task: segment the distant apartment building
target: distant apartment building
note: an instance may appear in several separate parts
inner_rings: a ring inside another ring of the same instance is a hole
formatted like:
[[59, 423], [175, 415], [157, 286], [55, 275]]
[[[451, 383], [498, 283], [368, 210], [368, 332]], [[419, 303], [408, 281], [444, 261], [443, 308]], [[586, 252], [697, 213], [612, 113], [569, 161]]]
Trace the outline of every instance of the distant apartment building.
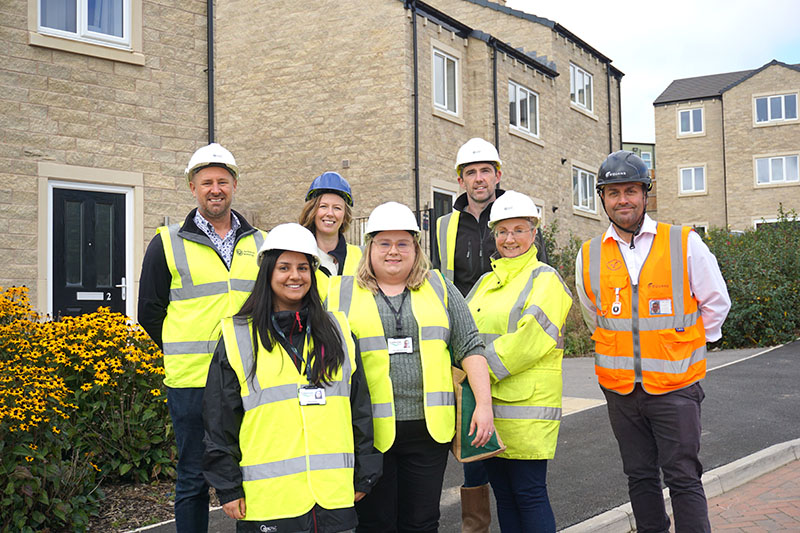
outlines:
[[757, 69], [674, 80], [654, 102], [656, 141], [658, 147], [659, 219], [666, 222], [687, 224], [705, 228], [712, 226], [741, 230], [775, 220], [779, 209], [800, 211], [800, 177], [797, 172], [800, 155], [800, 119], [798, 115], [798, 96], [800, 92], [800, 65], [790, 65], [774, 60]]
[[[604, 55], [558, 23], [483, 0], [402, 1], [321, 0], [313, 2], [215, 0], [111, 0], [97, 4], [83, 0], [9, 0], [0, 4], [0, 157], [8, 186], [0, 196], [0, 226], [3, 230], [0, 286], [26, 284], [38, 309], [55, 315], [88, 312], [103, 304], [134, 317], [142, 252], [160, 224], [180, 222], [194, 205], [182, 172], [192, 152], [213, 138], [233, 151], [242, 172], [233, 207], [262, 229], [297, 218], [310, 181], [326, 169], [341, 172], [353, 185], [356, 217], [365, 217], [379, 203], [395, 199], [417, 209], [433, 208], [433, 218], [448, 211], [459, 192], [453, 164], [458, 146], [477, 135], [497, 144], [503, 161], [502, 187], [529, 193], [542, 209], [544, 224], [557, 220], [561, 228], [584, 238], [600, 232], [607, 222], [594, 192], [597, 168], [608, 153], [621, 148], [619, 72]], [[214, 41], [209, 54], [207, 35]]]
[[622, 142], [622, 149], [630, 151], [634, 153], [642, 159], [648, 167], [652, 181], [652, 188], [648, 193], [648, 197], [647, 212], [652, 218], [657, 219], [657, 184], [655, 172], [655, 143]]

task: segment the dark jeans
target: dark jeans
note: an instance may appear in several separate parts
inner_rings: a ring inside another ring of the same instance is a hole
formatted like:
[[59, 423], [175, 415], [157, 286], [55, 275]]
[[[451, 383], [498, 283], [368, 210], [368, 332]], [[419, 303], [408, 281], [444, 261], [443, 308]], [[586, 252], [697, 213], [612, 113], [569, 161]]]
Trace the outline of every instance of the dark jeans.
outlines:
[[396, 422], [396, 438], [391, 448], [383, 454], [383, 474], [370, 493], [356, 504], [359, 524], [355, 531], [360, 533], [371, 532], [376, 533], [437, 532], [440, 514], [439, 505], [450, 443], [442, 444], [433, 440], [427, 430], [424, 420]]
[[546, 482], [547, 460], [515, 460], [495, 457], [483, 461], [496, 500], [498, 517], [501, 531], [509, 533], [555, 533], [556, 527], [554, 515], [549, 501]]
[[204, 432], [202, 413], [203, 388], [168, 388], [167, 395], [169, 412], [171, 417], [177, 445], [178, 458], [175, 497], [175, 508], [176, 528], [178, 533], [199, 533], [206, 532], [208, 528], [209, 500], [209, 488], [203, 476]]
[[486, 484], [489, 482], [488, 475], [485, 467], [483, 461], [473, 461], [475, 462], [463, 463], [464, 479], [463, 487], [468, 488], [478, 487]]
[[701, 403], [705, 395], [699, 383], [662, 395], [649, 395], [638, 383], [630, 394], [624, 396], [605, 390], [611, 426], [619, 445], [624, 471], [628, 478], [629, 492], [638, 533], [667, 533], [671, 522], [665, 510], [659, 468], [670, 492], [676, 533], [697, 532], [707, 533], [711, 531], [708, 518], [707, 502], [701, 480], [703, 469], [698, 457], [700, 445], [701, 423]]

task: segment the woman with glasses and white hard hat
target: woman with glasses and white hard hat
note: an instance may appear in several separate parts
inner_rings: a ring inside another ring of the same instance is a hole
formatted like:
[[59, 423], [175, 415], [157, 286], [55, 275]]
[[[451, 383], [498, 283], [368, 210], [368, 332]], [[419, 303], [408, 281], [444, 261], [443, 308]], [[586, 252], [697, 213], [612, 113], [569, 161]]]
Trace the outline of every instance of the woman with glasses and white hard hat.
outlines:
[[409, 208], [391, 201], [375, 208], [367, 221], [365, 250], [356, 275], [331, 278], [327, 302], [328, 308], [345, 312], [360, 346], [371, 396], [376, 448], [383, 453], [383, 476], [370, 494], [356, 504], [359, 520], [358, 532], [415, 531], [437, 531], [439, 516], [439, 503], [450, 444], [455, 432], [455, 402], [450, 359], [467, 372], [477, 403], [470, 427], [473, 445], [482, 447], [494, 432], [487, 365], [483, 353], [483, 346], [463, 297], [438, 271], [429, 270], [429, 262], [420, 245], [418, 222]]
[[561, 415], [563, 336], [563, 326], [572, 303], [570, 293], [557, 271], [537, 260], [534, 240], [540, 218], [539, 210], [529, 197], [515, 191], [506, 191], [492, 206], [489, 221], [498, 253], [492, 259], [492, 270], [479, 279], [466, 298], [480, 333], [486, 343], [486, 355], [490, 370], [493, 409], [496, 426], [507, 448], [497, 456], [484, 461], [497, 504], [499, 522], [503, 533], [555, 532], [555, 521], [546, 490], [546, 461], [554, 457]]
[[237, 520], [237, 531], [341, 532], [353, 529], [357, 523], [354, 503], [371, 490], [381, 474], [381, 456], [373, 447], [371, 404], [356, 343], [343, 313], [325, 312], [316, 288], [317, 248], [313, 235], [297, 223], [278, 225], [267, 236], [257, 255], [260, 267], [252, 293], [235, 316], [221, 321], [222, 336], [213, 355], [203, 401], [206, 449], [203, 474], [216, 491], [227, 515]]

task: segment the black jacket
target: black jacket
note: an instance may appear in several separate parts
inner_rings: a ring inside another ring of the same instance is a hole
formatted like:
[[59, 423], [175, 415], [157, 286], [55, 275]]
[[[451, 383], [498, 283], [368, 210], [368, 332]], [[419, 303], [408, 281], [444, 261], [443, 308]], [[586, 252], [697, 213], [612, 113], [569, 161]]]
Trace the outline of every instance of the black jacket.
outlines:
[[[159, 348], [163, 350], [162, 328], [169, 303], [169, 295], [172, 278], [168, 267], [160, 234], [156, 234], [149, 244], [144, 257], [140, 279], [138, 302], [138, 321]], [[197, 209], [195, 208], [187, 216], [178, 234], [182, 238], [214, 248], [208, 236], [195, 225], [194, 218]], [[233, 211], [237, 217], [241, 225], [236, 234], [236, 243], [240, 239], [257, 231], [245, 219], [240, 213]], [[217, 251], [220, 261], [225, 264], [222, 258]]]
[[[241, 451], [239, 447], [239, 433], [244, 413], [238, 379], [228, 360], [224, 342], [221, 338], [213, 355], [203, 399], [203, 413], [205, 432], [204, 476], [209, 484], [215, 488], [221, 504], [244, 497], [240, 467]], [[373, 426], [370, 396], [361, 361], [360, 352], [356, 341], [356, 367], [352, 376], [350, 397], [355, 454], [354, 487], [356, 491], [369, 493], [382, 473], [382, 454], [373, 448]], [[356, 524], [355, 507], [329, 510], [316, 505], [307, 514], [298, 517], [253, 523], [253, 531], [259, 531], [258, 525], [276, 526], [278, 531], [317, 532], [321, 533], [353, 529]], [[282, 331], [298, 351], [302, 351], [303, 335], [298, 332], [295, 313], [283, 312], [276, 315]], [[307, 313], [301, 310], [299, 318], [304, 327], [307, 320]], [[279, 342], [290, 352], [285, 342], [279, 338]]]

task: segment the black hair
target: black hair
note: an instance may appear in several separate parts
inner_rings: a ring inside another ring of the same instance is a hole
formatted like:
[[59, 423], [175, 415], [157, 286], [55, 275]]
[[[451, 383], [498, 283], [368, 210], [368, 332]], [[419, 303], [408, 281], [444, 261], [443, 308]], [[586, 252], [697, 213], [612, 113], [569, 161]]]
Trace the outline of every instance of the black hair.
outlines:
[[[345, 355], [342, 346], [342, 338], [333, 318], [324, 309], [317, 288], [315, 271], [311, 270], [310, 274], [311, 286], [302, 301], [302, 306], [308, 309], [308, 324], [311, 324], [311, 334], [313, 345], [307, 364], [311, 366], [310, 382], [315, 385], [329, 384], [334, 374], [342, 365]], [[253, 289], [236, 316], [250, 318], [252, 322], [252, 335], [254, 350], [254, 365], [250, 374], [255, 376], [259, 339], [267, 350], [272, 350], [279, 337], [272, 320], [275, 301], [270, 281], [277, 261], [284, 250], [269, 250], [264, 254]], [[315, 263], [311, 255], [305, 254], [310, 266]]]

